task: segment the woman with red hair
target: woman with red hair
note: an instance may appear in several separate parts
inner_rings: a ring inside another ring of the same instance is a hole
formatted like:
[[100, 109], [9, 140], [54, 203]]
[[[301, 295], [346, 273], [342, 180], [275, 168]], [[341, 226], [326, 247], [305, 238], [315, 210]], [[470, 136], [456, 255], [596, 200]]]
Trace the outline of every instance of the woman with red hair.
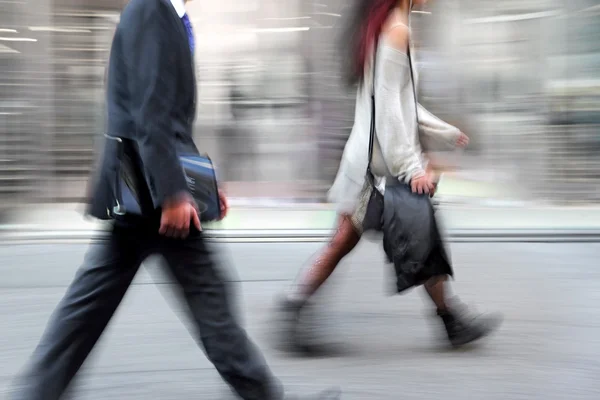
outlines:
[[[449, 148], [465, 147], [469, 138], [458, 129], [436, 118], [416, 102], [411, 57], [409, 18], [412, 8], [423, 4], [427, 0], [360, 0], [350, 24], [350, 30], [343, 40], [349, 40], [349, 82], [358, 84], [354, 125], [346, 145], [338, 173], [330, 192], [330, 198], [337, 206], [339, 217], [337, 232], [308, 270], [280, 302], [278, 309], [284, 327], [282, 337], [284, 346], [291, 350], [310, 351], [316, 349], [296, 336], [299, 314], [310, 298], [327, 279], [341, 260], [357, 245], [363, 232], [369, 201], [373, 190], [384, 192], [386, 185], [396, 179], [409, 184], [413, 192], [434, 194], [435, 184], [420, 142], [426, 140], [435, 141]], [[423, 285], [436, 308], [436, 312], [445, 328], [448, 339], [453, 346], [460, 346], [486, 336], [500, 323], [501, 317], [497, 315], [467, 316], [465, 307], [450, 299], [447, 293], [447, 281], [453, 272], [442, 245], [435, 247], [428, 259], [427, 265], [407, 278], [398, 276], [398, 293], [417, 285]], [[372, 114], [371, 105], [373, 90], [375, 102], [375, 133], [371, 161], [369, 157], [370, 130]], [[374, 184], [368, 180], [366, 172], [369, 166], [374, 178]]]

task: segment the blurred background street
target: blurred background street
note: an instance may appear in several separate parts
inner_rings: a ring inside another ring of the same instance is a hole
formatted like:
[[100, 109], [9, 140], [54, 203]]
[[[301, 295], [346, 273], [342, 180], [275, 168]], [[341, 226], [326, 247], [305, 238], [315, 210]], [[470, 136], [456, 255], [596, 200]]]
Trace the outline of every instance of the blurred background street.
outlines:
[[[472, 140], [465, 151], [447, 152], [429, 149], [437, 169], [444, 174], [435, 198], [457, 270], [457, 289], [465, 301], [505, 313], [503, 329], [476, 348], [458, 352], [439, 349], [425, 299], [416, 292], [398, 297], [387, 297], [387, 272], [380, 243], [366, 241], [348, 258], [320, 297], [325, 335], [344, 341], [350, 352], [337, 356], [311, 360], [291, 358], [272, 349], [270, 320], [274, 296], [289, 284], [331, 233], [337, 216], [326, 198], [353, 123], [355, 93], [341, 83], [338, 42], [349, 0], [194, 0], [186, 6], [195, 29], [198, 102], [195, 136], [200, 151], [210, 154], [233, 207], [225, 221], [205, 227], [231, 271], [248, 330], [265, 352], [276, 373], [292, 388], [307, 392], [330, 385], [341, 385], [347, 399], [595, 400], [600, 399], [600, 269], [600, 5], [598, 0], [438, 0], [412, 15], [419, 75], [419, 101], [437, 116], [462, 129]], [[90, 241], [94, 245], [108, 225], [83, 218], [83, 204], [105, 125], [104, 76], [111, 39], [125, 0], [0, 0], [0, 400], [8, 393], [10, 384], [39, 339], [48, 317], [69, 284]], [[75, 386], [74, 399], [228, 399], [229, 393], [178, 318], [185, 314], [173, 296], [170, 280], [160, 272], [160, 259], [147, 260], [116, 317]]]
[[[455, 179], [455, 197], [561, 203], [597, 203], [600, 198], [600, 135], [600, 6], [596, 0], [518, 0], [491, 2], [469, 0], [431, 1], [424, 12], [412, 13], [420, 81], [420, 102], [435, 114], [469, 133], [472, 146], [461, 154], [437, 154], [437, 163]], [[199, 107], [194, 134], [201, 151], [209, 153], [217, 164], [219, 176], [231, 197], [251, 202], [319, 203], [324, 200], [352, 125], [355, 94], [340, 82], [339, 39], [350, 2], [337, 0], [227, 1], [191, 1], [187, 8], [195, 28]], [[84, 197], [87, 178], [93, 168], [95, 147], [101, 143], [104, 121], [103, 80], [109, 45], [124, 0], [36, 0], [34, 7], [29, 1], [1, 2], [0, 27], [0, 203], [4, 209], [28, 203], [80, 202]]]

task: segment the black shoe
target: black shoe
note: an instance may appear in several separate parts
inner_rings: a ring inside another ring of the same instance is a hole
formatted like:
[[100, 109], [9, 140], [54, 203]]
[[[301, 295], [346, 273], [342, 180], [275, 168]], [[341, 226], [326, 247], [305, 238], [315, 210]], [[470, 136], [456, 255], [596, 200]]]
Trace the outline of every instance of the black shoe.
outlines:
[[337, 400], [341, 399], [341, 391], [338, 389], [328, 389], [317, 394], [309, 395], [286, 395], [283, 400]]
[[338, 354], [342, 352], [341, 346], [332, 343], [326, 343], [323, 339], [324, 334], [319, 334], [320, 325], [316, 320], [314, 313], [314, 305], [311, 306], [307, 300], [296, 300], [284, 295], [277, 300], [276, 307], [276, 324], [277, 334], [276, 341], [278, 350], [301, 356], [322, 356]]
[[283, 351], [290, 352], [294, 352], [298, 350], [297, 335], [300, 314], [305, 304], [304, 301], [290, 299], [288, 295], [281, 295], [276, 301], [276, 336], [277, 348]]
[[502, 314], [498, 313], [473, 315], [465, 305], [455, 302], [452, 306], [449, 311], [442, 312], [438, 311], [438, 315], [443, 321], [450, 344], [455, 347], [459, 347], [476, 341], [489, 335], [499, 328], [503, 320]]

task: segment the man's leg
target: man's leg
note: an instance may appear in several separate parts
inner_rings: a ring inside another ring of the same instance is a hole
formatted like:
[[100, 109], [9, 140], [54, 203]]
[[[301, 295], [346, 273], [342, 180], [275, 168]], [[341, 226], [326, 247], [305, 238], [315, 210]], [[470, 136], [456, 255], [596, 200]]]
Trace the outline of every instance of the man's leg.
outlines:
[[32, 357], [31, 364], [25, 374], [14, 398], [20, 400], [58, 400], [61, 396], [99, 338], [125, 294], [141, 263], [143, 255], [137, 240], [127, 232], [116, 230], [107, 241], [95, 246], [88, 251], [83, 264], [54, 312], [40, 341]]
[[185, 240], [175, 240], [164, 239], [160, 252], [165, 258], [175, 278], [181, 286], [185, 300], [190, 309], [207, 356], [227, 383], [245, 400], [278, 400], [282, 398], [282, 390], [280, 384], [272, 375], [262, 355], [250, 340], [233, 315], [231, 290], [218, 266], [213, 262], [210, 252], [201, 236], [196, 235]]

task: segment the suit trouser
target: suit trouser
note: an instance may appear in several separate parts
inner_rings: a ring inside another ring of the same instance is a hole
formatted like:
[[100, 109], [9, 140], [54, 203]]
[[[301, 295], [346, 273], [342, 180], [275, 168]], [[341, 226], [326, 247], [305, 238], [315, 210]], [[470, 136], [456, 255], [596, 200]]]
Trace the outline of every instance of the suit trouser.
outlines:
[[159, 254], [163, 256], [182, 293], [191, 313], [207, 356], [227, 383], [244, 399], [279, 399], [281, 395], [280, 385], [272, 376], [263, 357], [251, 342], [233, 315], [229, 288], [219, 269], [212, 260], [210, 252], [201, 234], [197, 233], [184, 240], [171, 239], [148, 233], [148, 229], [115, 227], [106, 242], [88, 250], [83, 263], [52, 316], [38, 346], [33, 355], [30, 366], [15, 397], [20, 400], [52, 400], [60, 398], [98, 340], [120, 303], [144, 259], [151, 254]]

